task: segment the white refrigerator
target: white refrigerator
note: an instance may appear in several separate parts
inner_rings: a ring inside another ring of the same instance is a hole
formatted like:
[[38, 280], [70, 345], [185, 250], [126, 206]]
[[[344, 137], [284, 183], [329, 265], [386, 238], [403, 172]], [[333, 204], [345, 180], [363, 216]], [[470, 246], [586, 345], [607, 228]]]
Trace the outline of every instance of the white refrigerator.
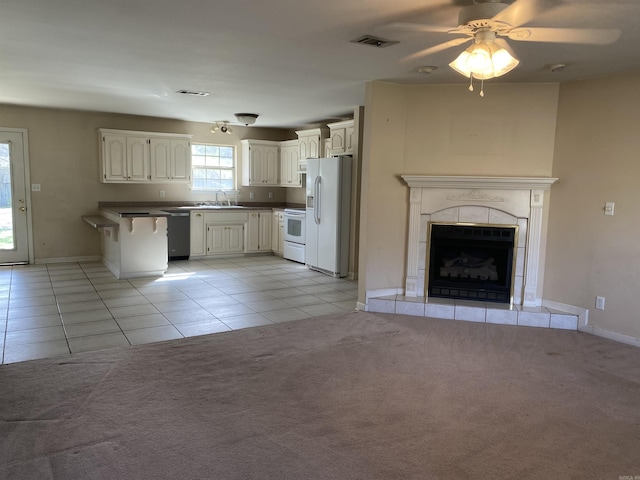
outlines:
[[327, 158], [307, 158], [306, 183], [306, 235], [305, 262], [308, 268], [337, 277], [344, 277], [348, 275], [351, 195], [352, 158], [348, 156], [339, 156]]

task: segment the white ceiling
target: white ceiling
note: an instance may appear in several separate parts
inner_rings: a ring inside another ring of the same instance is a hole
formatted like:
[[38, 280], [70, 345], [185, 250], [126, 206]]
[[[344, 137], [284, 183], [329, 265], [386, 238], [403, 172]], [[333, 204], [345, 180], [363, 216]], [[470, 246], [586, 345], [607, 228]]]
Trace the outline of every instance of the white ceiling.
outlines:
[[[364, 105], [365, 81], [377, 79], [416, 84], [460, 83], [461, 95], [466, 94], [465, 79], [447, 66], [466, 45], [408, 62], [401, 59], [417, 51], [453, 38], [445, 33], [421, 33], [402, 31], [387, 26], [392, 22], [418, 22], [455, 28], [459, 6], [470, 4], [469, 0], [3, 0], [0, 21], [0, 103], [91, 110], [165, 117], [204, 122], [234, 120], [234, 112], [248, 112], [260, 114], [256, 126], [297, 127], [348, 116], [356, 105]], [[640, 0], [535, 0], [551, 6], [527, 26], [591, 28], [621, 28], [621, 38], [612, 45], [594, 46], [508, 41], [521, 61], [520, 67], [494, 82], [563, 82], [640, 69], [640, 27]], [[351, 40], [369, 34], [401, 42], [386, 49], [354, 44]], [[198, 98], [175, 93], [180, 89], [208, 91], [212, 95]], [[428, 77], [415, 72], [421, 65], [435, 65], [439, 69]], [[557, 63], [569, 65], [562, 72], [551, 73], [544, 66]]]

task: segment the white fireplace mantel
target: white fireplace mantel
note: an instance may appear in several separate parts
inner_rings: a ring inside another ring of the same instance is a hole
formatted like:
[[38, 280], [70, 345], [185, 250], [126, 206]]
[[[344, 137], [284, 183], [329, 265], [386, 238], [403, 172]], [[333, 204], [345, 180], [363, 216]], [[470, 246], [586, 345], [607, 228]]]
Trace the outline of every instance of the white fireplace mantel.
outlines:
[[432, 176], [410, 175], [403, 175], [402, 178], [409, 187], [414, 188], [451, 188], [492, 189], [503, 190], [526, 189], [533, 190], [535, 189], [548, 190], [552, 184], [558, 180], [557, 178], [537, 177], [501, 177], [479, 176]]
[[437, 176], [403, 175], [403, 179], [410, 188], [409, 203], [409, 224], [405, 289], [405, 296], [416, 297], [424, 295], [424, 278], [419, 278], [420, 258], [424, 259], [428, 248], [423, 230], [426, 226], [423, 219], [432, 220], [435, 216], [456, 212], [458, 222], [470, 222], [474, 219], [464, 217], [465, 214], [483, 212], [489, 217], [498, 217], [504, 213], [514, 221], [525, 222], [526, 237], [521, 254], [521, 260], [524, 264], [521, 289], [521, 294], [517, 295], [518, 302], [526, 306], [540, 306], [542, 301], [538, 281], [540, 277], [543, 223], [544, 193], [559, 179], [544, 177], [500, 177], [478, 176]]

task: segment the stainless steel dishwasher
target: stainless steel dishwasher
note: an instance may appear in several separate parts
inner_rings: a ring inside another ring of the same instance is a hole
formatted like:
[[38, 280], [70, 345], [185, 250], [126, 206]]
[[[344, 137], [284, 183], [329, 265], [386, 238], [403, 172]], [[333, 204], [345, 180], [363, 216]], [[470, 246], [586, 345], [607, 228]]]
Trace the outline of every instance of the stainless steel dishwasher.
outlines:
[[185, 260], [189, 258], [190, 252], [190, 213], [183, 210], [163, 210], [170, 214], [167, 225], [168, 233], [168, 256], [169, 260]]

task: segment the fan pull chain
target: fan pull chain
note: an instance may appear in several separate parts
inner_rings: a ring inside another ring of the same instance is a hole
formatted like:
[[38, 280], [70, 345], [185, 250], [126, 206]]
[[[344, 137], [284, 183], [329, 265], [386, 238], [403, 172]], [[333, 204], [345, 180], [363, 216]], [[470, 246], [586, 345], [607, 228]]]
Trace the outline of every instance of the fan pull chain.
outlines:
[[[470, 83], [468, 89], [471, 93], [472, 92], [474, 91], [473, 82], [473, 75], [471, 75], [470, 78]], [[481, 82], [481, 89], [480, 94], [479, 92], [480, 97], [484, 97], [484, 79], [482, 79]]]

